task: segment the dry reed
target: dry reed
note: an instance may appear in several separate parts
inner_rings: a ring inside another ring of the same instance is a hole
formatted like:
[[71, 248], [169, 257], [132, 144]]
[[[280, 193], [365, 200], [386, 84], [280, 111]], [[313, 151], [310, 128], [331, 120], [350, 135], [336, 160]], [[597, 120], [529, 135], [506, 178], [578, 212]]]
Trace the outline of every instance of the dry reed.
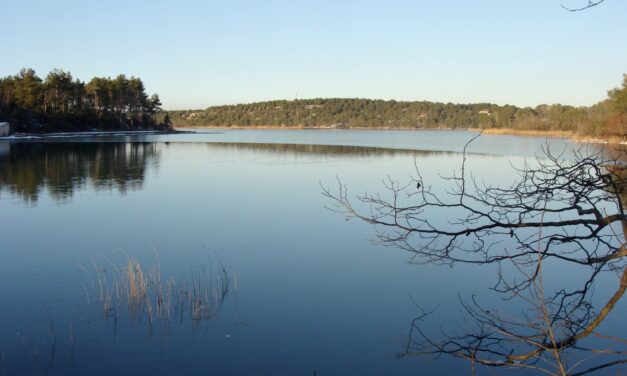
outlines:
[[[174, 315], [181, 321], [188, 318], [194, 321], [214, 318], [227, 298], [229, 289], [230, 276], [222, 265], [216, 274], [202, 267], [197, 271], [192, 269], [188, 281], [184, 279], [179, 283], [173, 278], [169, 278], [164, 282], [161, 276], [160, 267], [145, 269], [137, 260], [129, 259], [121, 268], [113, 264], [111, 271], [94, 265], [96, 284], [90, 276], [92, 289], [99, 297], [100, 306], [105, 317], [115, 317], [116, 321], [122, 311], [126, 311], [135, 319], [145, 318], [150, 326], [157, 322], [168, 322]], [[87, 293], [88, 304], [92, 300]]]

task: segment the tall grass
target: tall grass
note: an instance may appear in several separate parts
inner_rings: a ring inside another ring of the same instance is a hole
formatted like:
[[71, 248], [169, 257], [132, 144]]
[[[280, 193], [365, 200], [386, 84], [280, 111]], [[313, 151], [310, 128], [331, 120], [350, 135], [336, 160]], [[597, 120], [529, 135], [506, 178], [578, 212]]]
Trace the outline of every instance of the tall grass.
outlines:
[[[105, 317], [113, 317], [117, 320], [120, 315], [125, 312], [135, 319], [146, 319], [150, 326], [157, 322], [167, 322], [175, 317], [182, 322], [187, 318], [195, 321], [214, 318], [228, 297], [231, 277], [222, 264], [216, 272], [210, 268], [202, 267], [198, 270], [192, 268], [188, 278], [184, 278], [179, 281], [171, 277], [164, 281], [162, 278], [159, 264], [155, 267], [147, 268], [134, 259], [128, 259], [126, 263], [121, 265], [110, 263], [110, 268], [102, 268], [94, 264], [95, 278], [91, 273], [90, 280], [91, 290], [97, 295], [99, 304]], [[89, 292], [87, 294], [88, 304], [91, 300]]]
[[136, 303], [140, 302], [145, 299], [148, 290], [147, 286], [148, 284], [143, 272], [141, 266], [137, 261], [133, 260], [129, 260], [126, 266], [124, 274], [125, 279], [128, 283], [128, 297], [129, 303]]

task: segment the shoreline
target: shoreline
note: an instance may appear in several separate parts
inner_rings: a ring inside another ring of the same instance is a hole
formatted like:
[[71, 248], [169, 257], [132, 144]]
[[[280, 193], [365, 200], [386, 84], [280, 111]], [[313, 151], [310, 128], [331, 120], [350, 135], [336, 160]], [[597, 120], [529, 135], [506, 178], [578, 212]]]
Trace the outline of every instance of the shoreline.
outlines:
[[405, 128], [383, 127], [327, 127], [323, 126], [315, 127], [305, 127], [301, 126], [295, 127], [269, 126], [234, 126], [230, 127], [203, 125], [201, 126], [173, 126], [173, 130], [167, 131], [152, 130], [134, 131], [123, 130], [115, 131], [58, 132], [32, 133], [16, 133], [8, 136], [0, 137], [0, 141], [4, 141], [83, 137], [103, 137], [128, 136], [181, 134], [192, 133], [196, 130], [204, 129], [213, 130], [340, 130], [401, 131], [447, 131], [454, 130], [472, 132], [482, 132], [487, 135], [503, 136], [543, 137], [568, 139], [574, 142], [583, 143], [620, 145], [627, 145], [627, 141], [616, 138], [605, 139], [582, 136], [569, 131], [552, 131], [522, 130], [507, 128], [490, 128], [486, 129], [474, 128]]
[[87, 137], [104, 137], [150, 135], [173, 134], [177, 134], [192, 133], [187, 131], [173, 130], [169, 131], [151, 130], [135, 131], [121, 130], [119, 131], [101, 131], [67, 132], [53, 132], [31, 133], [15, 133], [8, 136], [0, 137], [0, 141], [26, 140], [39, 139], [62, 138]]
[[191, 126], [179, 126], [175, 125], [173, 129], [182, 130], [204, 129], [223, 130], [320, 130], [364, 130], [413, 131], [445, 131], [454, 130], [474, 132], [482, 132], [487, 135], [502, 136], [515, 136], [536, 137], [559, 138], [568, 139], [574, 142], [582, 143], [627, 145], [627, 140], [622, 140], [619, 138], [613, 138], [605, 139], [578, 135], [571, 131], [551, 131], [529, 130], [523, 130], [508, 128], [489, 128], [485, 129], [477, 128], [406, 128], [384, 127], [344, 127], [346, 128], [324, 126], [312, 127], [296, 126], [292, 127], [272, 126], [213, 126], [209, 125]]
[[[550, 131], [528, 130], [523, 130], [507, 128], [489, 128], [482, 130], [484, 134], [495, 135], [507, 135], [522, 136], [539, 137], [562, 138], [568, 139], [575, 142], [586, 143], [616, 144], [623, 145], [627, 144], [627, 140], [622, 140], [617, 137], [603, 138], [599, 138], [588, 136], [579, 135], [571, 131]], [[467, 130], [472, 130], [481, 131], [481, 129], [474, 128], [470, 128]]]
[[181, 130], [190, 129], [204, 129], [227, 130], [233, 129], [234, 130], [379, 130], [402, 131], [418, 131], [422, 130], [435, 131], [448, 131], [453, 130], [466, 131], [471, 129], [459, 128], [407, 128], [385, 127], [341, 127], [319, 126], [315, 127], [295, 126], [288, 127], [278, 126], [213, 126], [209, 125], [191, 126], [182, 126], [174, 125], [173, 128]]

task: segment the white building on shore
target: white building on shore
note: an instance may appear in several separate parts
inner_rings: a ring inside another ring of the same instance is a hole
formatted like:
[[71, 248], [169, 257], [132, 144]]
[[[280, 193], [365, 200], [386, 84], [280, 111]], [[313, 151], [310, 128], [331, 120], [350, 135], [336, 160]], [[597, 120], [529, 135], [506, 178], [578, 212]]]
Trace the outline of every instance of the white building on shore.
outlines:
[[0, 122], [0, 137], [4, 137], [9, 135], [10, 133], [10, 126], [8, 122]]

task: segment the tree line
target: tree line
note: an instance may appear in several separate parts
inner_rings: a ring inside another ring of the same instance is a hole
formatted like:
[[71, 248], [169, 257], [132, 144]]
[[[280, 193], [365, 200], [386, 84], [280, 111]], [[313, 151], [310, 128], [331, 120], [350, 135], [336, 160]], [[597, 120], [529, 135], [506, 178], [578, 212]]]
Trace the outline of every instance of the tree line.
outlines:
[[215, 106], [202, 110], [170, 111], [169, 115], [175, 125], [182, 126], [197, 126], [204, 125], [229, 127], [233, 126], [248, 127], [263, 126], [286, 127], [327, 127], [340, 128], [344, 127], [387, 128], [508, 128], [516, 130], [572, 132], [579, 135], [605, 137], [624, 137], [627, 114], [627, 74], [623, 80], [622, 87], [610, 91], [607, 99], [597, 104], [587, 107], [578, 107], [558, 104], [548, 105], [544, 104], [533, 107], [519, 107], [511, 105], [499, 105], [488, 103], [466, 104], [440, 103], [425, 101], [407, 101], [359, 99], [327, 99], [279, 100], [247, 104]]
[[22, 69], [18, 74], [0, 78], [0, 121], [9, 121], [15, 131], [94, 130], [125, 129], [129, 130], [150, 129], [169, 129], [168, 119], [161, 116], [159, 122], [157, 115], [162, 111], [158, 94], [147, 95], [142, 79], [135, 77], [127, 77], [121, 73], [116, 78], [104, 77], [95, 77], [86, 83], [73, 77], [71, 73], [60, 69], [53, 70], [42, 80], [33, 69]]

